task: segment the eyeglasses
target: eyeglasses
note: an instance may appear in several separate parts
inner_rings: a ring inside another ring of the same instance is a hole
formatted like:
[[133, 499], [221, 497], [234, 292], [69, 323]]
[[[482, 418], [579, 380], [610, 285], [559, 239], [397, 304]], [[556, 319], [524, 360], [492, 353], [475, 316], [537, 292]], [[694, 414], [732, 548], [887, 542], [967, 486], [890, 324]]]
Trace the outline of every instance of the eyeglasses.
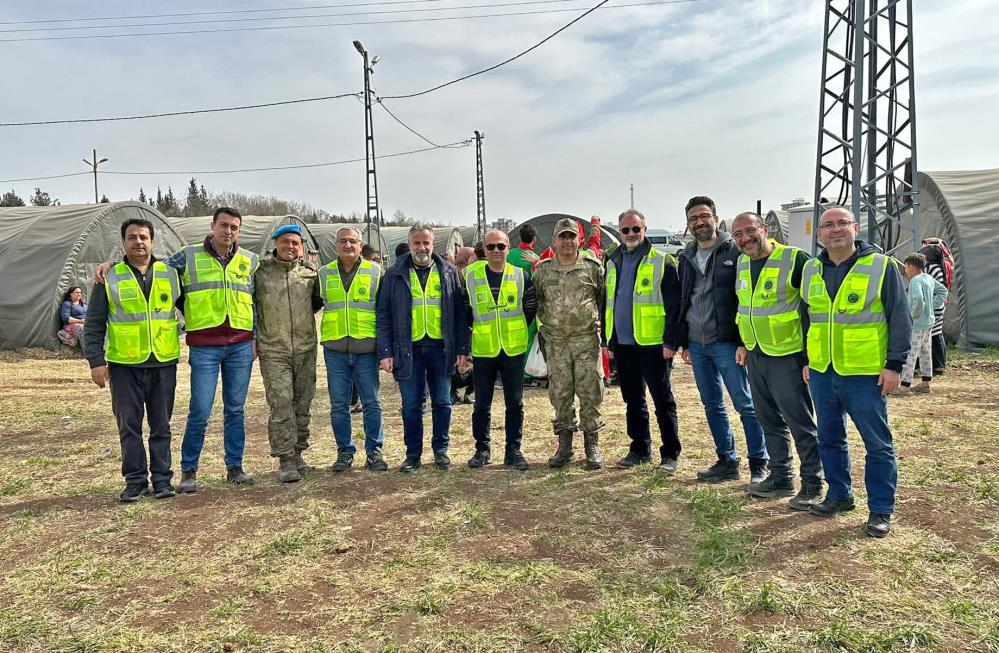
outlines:
[[845, 220], [841, 220], [834, 222], [829, 222], [819, 225], [819, 229], [845, 229], [852, 225], [856, 222]]
[[731, 234], [733, 238], [738, 239], [745, 235], [746, 236], [751, 236], [755, 235], [759, 232], [760, 228], [757, 226], [753, 226], [740, 231], [732, 232]]
[[485, 248], [490, 251], [498, 250], [503, 251], [507, 249], [507, 243], [490, 243], [485, 245]]
[[714, 216], [710, 213], [702, 213], [686, 217], [688, 223], [694, 223], [702, 221], [711, 221]]
[[631, 233], [640, 234], [643, 228], [642, 226], [635, 226], [633, 227], [621, 227], [620, 231], [623, 235], [627, 235]]
[[359, 243], [359, 240], [355, 239], [341, 238], [336, 240], [338, 244], [348, 244], [355, 245]]

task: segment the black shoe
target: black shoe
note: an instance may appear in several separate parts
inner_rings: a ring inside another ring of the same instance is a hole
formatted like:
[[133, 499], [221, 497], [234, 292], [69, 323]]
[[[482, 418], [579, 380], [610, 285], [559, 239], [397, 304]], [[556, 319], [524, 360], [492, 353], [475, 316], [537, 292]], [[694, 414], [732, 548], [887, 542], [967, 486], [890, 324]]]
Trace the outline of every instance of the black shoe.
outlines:
[[749, 461], [750, 475], [751, 473], [750, 485], [756, 485], [762, 483], [771, 475], [767, 467], [768, 461], [764, 459], [756, 459], [750, 458]]
[[142, 482], [144, 483], [128, 483], [123, 491], [119, 495], [120, 502], [126, 503], [137, 502], [142, 496], [146, 496], [150, 493], [148, 483]]
[[153, 484], [153, 494], [156, 499], [170, 498], [175, 496], [176, 492], [169, 481], [161, 481]]
[[380, 449], [376, 449], [367, 454], [365, 466], [370, 471], [378, 472], [383, 471], [387, 471], [388, 467]]
[[438, 452], [434, 454], [434, 464], [435, 468], [439, 470], [446, 471], [450, 468], [451, 462], [446, 452]]
[[461, 403], [466, 405], [470, 405], [474, 404], [474, 398], [467, 393], [461, 398]]
[[823, 497], [822, 486], [813, 486], [802, 484], [801, 488], [795, 497], [791, 499], [788, 505], [791, 509], [801, 511], [809, 511], [812, 506], [822, 501]]
[[253, 478], [244, 472], [241, 466], [229, 468], [227, 470], [226, 480], [231, 483], [237, 485], [254, 485], [255, 481]]
[[401, 465], [399, 469], [400, 473], [410, 473], [420, 468], [421, 466], [421, 461], [419, 458], [407, 456], [404, 461]]
[[811, 514], [822, 517], [832, 517], [842, 512], [847, 512], [855, 509], [855, 505], [853, 497], [845, 499], [835, 499], [827, 497], [821, 502], [810, 506], [809, 511]]
[[617, 467], [627, 469], [632, 468], [638, 465], [651, 462], [651, 456], [645, 455], [644, 456], [632, 451], [630, 451], [625, 457], [617, 461]]
[[791, 497], [795, 495], [793, 479], [785, 476], [779, 477], [770, 475], [761, 482], [755, 484], [751, 484], [748, 489], [749, 494], [755, 497], [762, 498]]
[[489, 450], [477, 450], [471, 459], [467, 463], [468, 467], [474, 469], [483, 467], [492, 463]]
[[737, 480], [741, 477], [738, 459], [730, 461], [719, 459], [716, 463], [706, 470], [697, 471], [697, 480], [705, 482], [716, 483], [728, 480]]
[[662, 462], [658, 467], [661, 471], [667, 475], [671, 476], [675, 474], [678, 468], [678, 460], [670, 458], [663, 458]]
[[353, 403], [348, 411], [352, 414], [358, 414], [363, 412], [363, 407], [360, 401]]
[[865, 529], [865, 533], [870, 536], [876, 538], [882, 538], [888, 535], [891, 529], [891, 515], [888, 514], [876, 513], [871, 512], [869, 516]]
[[529, 471], [529, 464], [523, 456], [520, 450], [506, 452], [504, 459], [504, 466], [511, 467], [515, 470], [520, 471]]
[[354, 457], [352, 453], [344, 452], [342, 451], [338, 453], [337, 459], [331, 467], [331, 471], [338, 473], [344, 472], [348, 470], [352, 467]]

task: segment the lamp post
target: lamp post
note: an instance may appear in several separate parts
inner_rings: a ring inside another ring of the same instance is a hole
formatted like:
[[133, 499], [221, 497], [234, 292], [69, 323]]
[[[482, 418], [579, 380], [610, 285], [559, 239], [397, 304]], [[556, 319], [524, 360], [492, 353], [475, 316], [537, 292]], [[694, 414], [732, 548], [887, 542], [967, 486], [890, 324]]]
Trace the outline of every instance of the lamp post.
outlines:
[[[369, 54], [364, 48], [360, 41], [354, 40], [353, 44], [355, 48], [362, 57], [363, 63], [364, 85], [365, 133], [366, 155], [366, 188], [367, 202], [366, 215], [367, 231], [366, 240], [370, 245], [372, 236], [372, 222], [380, 226], [380, 212], [379, 208], [373, 126], [371, 89], [370, 80], [374, 65], [379, 61], [377, 55], [369, 60]], [[377, 238], [377, 249], [381, 257], [381, 238]]]
[[98, 192], [98, 165], [108, 161], [108, 158], [97, 159], [96, 149], [94, 149], [92, 155], [92, 161], [88, 161], [87, 159], [83, 159], [83, 162], [89, 166], [92, 167], [94, 180], [94, 190], [95, 204], [100, 202]]

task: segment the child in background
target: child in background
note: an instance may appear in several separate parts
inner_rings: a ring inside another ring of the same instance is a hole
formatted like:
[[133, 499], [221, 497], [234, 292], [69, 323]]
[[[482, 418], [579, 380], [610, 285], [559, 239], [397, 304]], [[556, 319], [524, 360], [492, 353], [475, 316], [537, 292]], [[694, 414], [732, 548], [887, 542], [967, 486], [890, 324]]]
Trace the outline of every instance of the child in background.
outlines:
[[[913, 322], [909, 354], [901, 374], [901, 384], [894, 394], [903, 395], [911, 393], [929, 393], [933, 372], [931, 361], [932, 328], [934, 323], [934, 309], [942, 306], [948, 295], [946, 287], [931, 276], [925, 273], [927, 260], [923, 254], [915, 253], [908, 255], [904, 261], [906, 275], [909, 280], [908, 302]], [[923, 383], [913, 388], [911, 386], [918, 358]]]

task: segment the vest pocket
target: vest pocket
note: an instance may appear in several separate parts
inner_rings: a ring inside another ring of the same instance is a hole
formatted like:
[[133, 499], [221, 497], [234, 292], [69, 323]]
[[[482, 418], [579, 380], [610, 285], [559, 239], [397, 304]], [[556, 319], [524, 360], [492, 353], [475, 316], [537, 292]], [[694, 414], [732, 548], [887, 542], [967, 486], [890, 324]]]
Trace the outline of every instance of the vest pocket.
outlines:
[[797, 314], [783, 314], [771, 316], [768, 319], [771, 329], [771, 334], [774, 345], [779, 345], [795, 341], [800, 341], [801, 337], [800, 321]]
[[879, 335], [877, 326], [858, 326], [842, 329], [842, 355], [845, 366], [851, 370], [871, 369], [875, 366], [880, 370], [884, 362], [879, 360]]

